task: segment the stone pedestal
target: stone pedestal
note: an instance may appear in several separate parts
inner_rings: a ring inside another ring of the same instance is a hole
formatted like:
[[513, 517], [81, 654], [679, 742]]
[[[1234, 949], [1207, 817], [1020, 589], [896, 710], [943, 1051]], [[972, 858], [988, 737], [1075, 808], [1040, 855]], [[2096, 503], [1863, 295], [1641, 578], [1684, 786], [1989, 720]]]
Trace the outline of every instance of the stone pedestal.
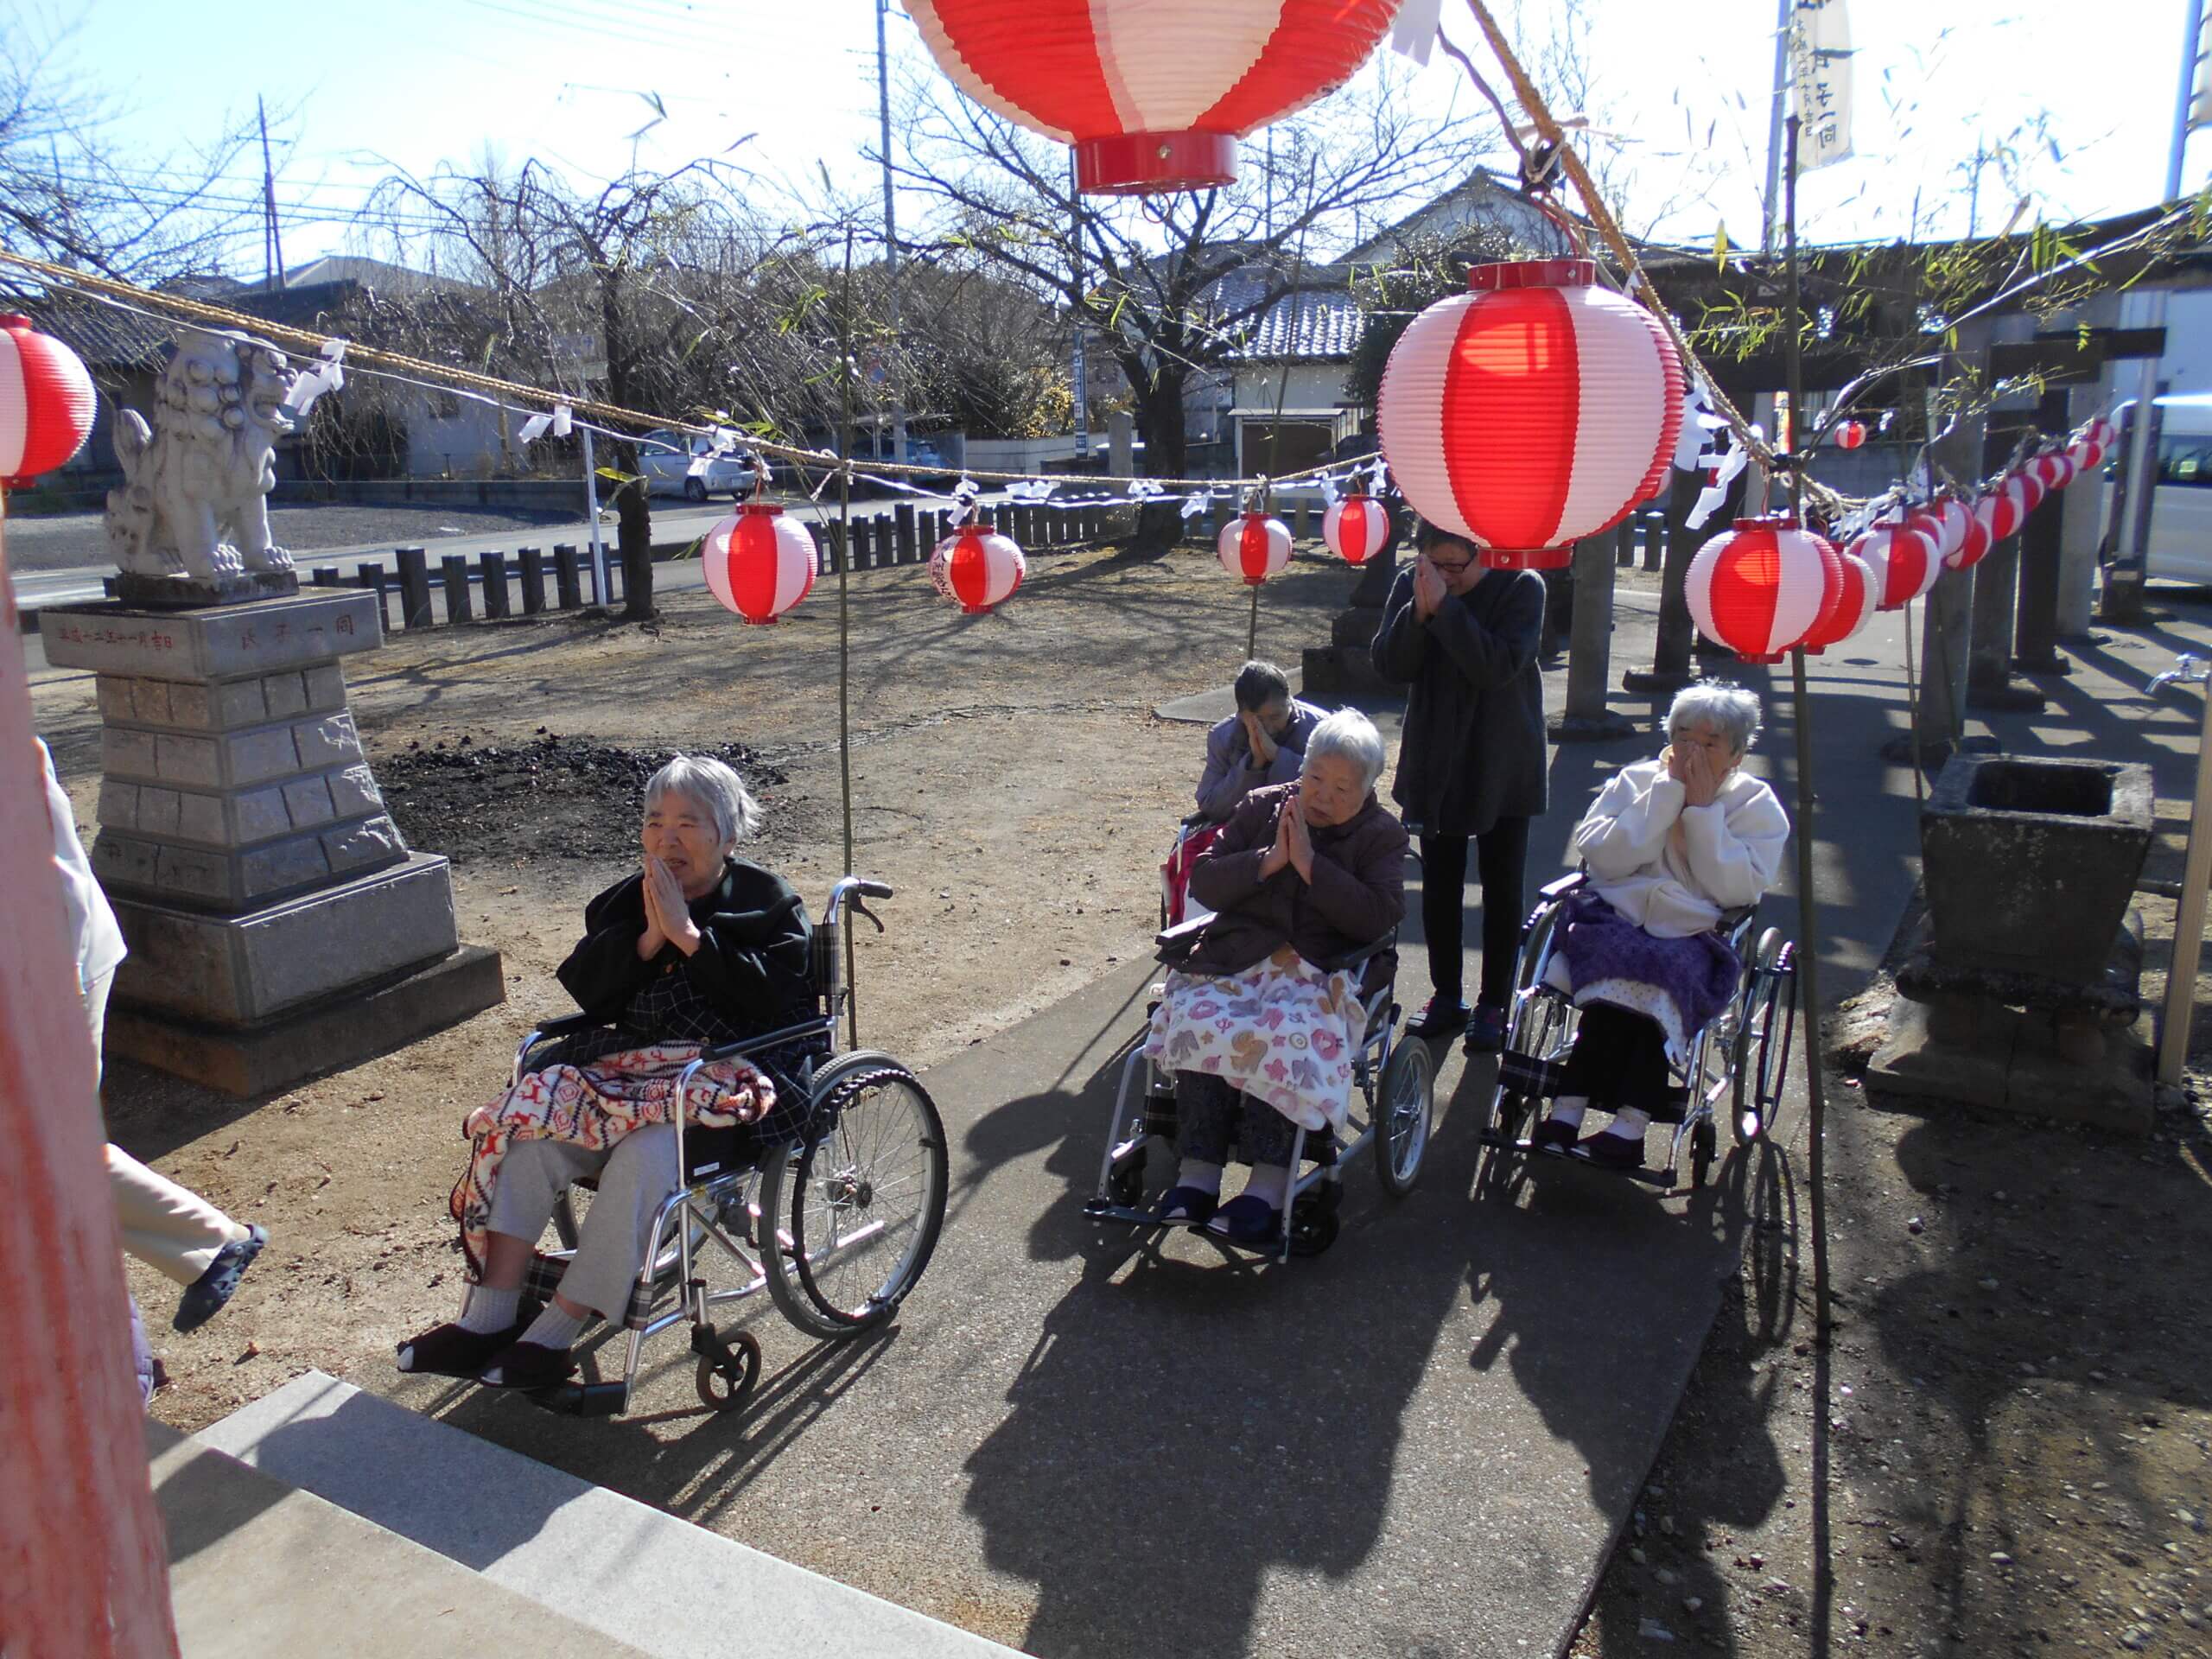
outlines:
[[1329, 646], [1305, 648], [1302, 656], [1300, 696], [1343, 699], [1387, 695], [1404, 690], [1383, 680], [1373, 666], [1370, 648], [1397, 572], [1399, 532], [1394, 522], [1392, 535], [1380, 551], [1362, 566], [1347, 607], [1332, 620]]
[[107, 1033], [111, 1051], [239, 1094], [259, 1093], [354, 1062], [499, 1002], [504, 993], [497, 954], [460, 946], [446, 860], [410, 853], [386, 810], [348, 712], [340, 657], [381, 644], [379, 607], [369, 592], [325, 591], [183, 611], [135, 608], [121, 602], [47, 613], [41, 625], [49, 663], [97, 672], [104, 769], [92, 860], [131, 950], [116, 980]]

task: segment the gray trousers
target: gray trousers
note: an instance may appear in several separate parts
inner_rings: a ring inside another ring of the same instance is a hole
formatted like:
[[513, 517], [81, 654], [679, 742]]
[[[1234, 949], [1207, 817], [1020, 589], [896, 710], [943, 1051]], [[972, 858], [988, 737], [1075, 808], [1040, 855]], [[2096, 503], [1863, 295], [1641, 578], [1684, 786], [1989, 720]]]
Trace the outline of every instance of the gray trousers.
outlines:
[[593, 1151], [563, 1142], [540, 1140], [512, 1141], [501, 1161], [487, 1219], [488, 1230], [536, 1243], [551, 1218], [557, 1197], [569, 1184], [582, 1177], [596, 1176], [599, 1185], [586, 1211], [575, 1256], [563, 1274], [558, 1290], [569, 1301], [592, 1309], [612, 1322], [620, 1322], [645, 1257], [652, 1222], [660, 1206], [680, 1185], [674, 1126], [657, 1123], [632, 1130], [609, 1151]]

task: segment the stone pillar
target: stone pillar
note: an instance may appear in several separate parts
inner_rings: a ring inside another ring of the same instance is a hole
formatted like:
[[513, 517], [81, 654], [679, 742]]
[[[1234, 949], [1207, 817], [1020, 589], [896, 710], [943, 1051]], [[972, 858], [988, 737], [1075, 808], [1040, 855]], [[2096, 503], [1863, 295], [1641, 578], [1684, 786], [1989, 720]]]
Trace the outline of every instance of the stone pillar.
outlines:
[[895, 559], [898, 563], [915, 563], [918, 559], [926, 561], [933, 549], [920, 549], [918, 545], [916, 510], [912, 503], [902, 502], [894, 505], [893, 521], [895, 527]]
[[[1911, 737], [1920, 760], [1939, 766], [1966, 743], [1965, 718], [1971, 638], [1972, 575], [1947, 570], [1937, 581], [1924, 602], [1920, 658], [1921, 683], [1917, 728]], [[1963, 410], [1930, 455], [1936, 467], [1964, 484], [1980, 474], [1986, 440], [1986, 413]], [[1986, 329], [1976, 329], [1973, 341], [1961, 341], [1963, 353], [1982, 353]], [[1961, 356], [1962, 365], [1977, 368], [1986, 364], [1986, 354]], [[1912, 753], [1891, 758], [1914, 759]]]
[[1570, 641], [1566, 704], [1562, 715], [1550, 723], [1554, 742], [1603, 741], [1634, 735], [1635, 727], [1628, 718], [1607, 709], [1607, 688], [1610, 677], [1610, 637], [1612, 631], [1617, 559], [1632, 546], [1633, 529], [1627, 524], [1575, 544], [1572, 568], [1573, 600], [1569, 620]]
[[[2021, 581], [2014, 644], [2014, 667], [2026, 673], [2065, 673], [2072, 665], [2056, 652], [2061, 567], [2061, 523], [2068, 492], [2046, 496], [2030, 516], [2020, 535]], [[2045, 435], [2063, 435], [2069, 430], [2069, 394], [2063, 388], [2046, 389], [2037, 406], [2036, 423]]]
[[501, 1001], [505, 994], [497, 953], [459, 945], [447, 860], [410, 852], [389, 815], [353, 727], [339, 658], [382, 642], [376, 603], [369, 594], [340, 590], [226, 606], [162, 612], [111, 604], [48, 612], [42, 624], [48, 663], [97, 672], [104, 772], [92, 861], [131, 949], [116, 980], [107, 1029], [111, 1051], [245, 1096], [362, 1059]]
[[524, 546], [518, 550], [518, 556], [524, 614], [535, 615], [542, 613], [546, 608], [546, 599], [543, 552], [536, 546]]

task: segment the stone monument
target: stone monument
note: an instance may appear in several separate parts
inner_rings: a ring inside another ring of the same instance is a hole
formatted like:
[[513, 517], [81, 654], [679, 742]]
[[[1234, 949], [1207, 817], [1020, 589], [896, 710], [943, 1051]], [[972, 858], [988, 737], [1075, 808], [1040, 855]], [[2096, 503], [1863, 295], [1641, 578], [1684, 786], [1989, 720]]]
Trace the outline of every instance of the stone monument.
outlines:
[[505, 992], [499, 954], [459, 943], [447, 860], [410, 851], [386, 810], [348, 709], [340, 658], [381, 645], [381, 607], [367, 591], [299, 588], [289, 556], [270, 539], [265, 503], [295, 378], [281, 352], [239, 335], [197, 330], [185, 335], [162, 376], [152, 425], [129, 410], [117, 419], [126, 484], [109, 495], [107, 526], [121, 570], [105, 604], [46, 611], [41, 626], [48, 663], [97, 673], [104, 770], [92, 861], [130, 946], [114, 987], [106, 1029], [109, 1051], [244, 1096], [359, 1061], [501, 1001]]

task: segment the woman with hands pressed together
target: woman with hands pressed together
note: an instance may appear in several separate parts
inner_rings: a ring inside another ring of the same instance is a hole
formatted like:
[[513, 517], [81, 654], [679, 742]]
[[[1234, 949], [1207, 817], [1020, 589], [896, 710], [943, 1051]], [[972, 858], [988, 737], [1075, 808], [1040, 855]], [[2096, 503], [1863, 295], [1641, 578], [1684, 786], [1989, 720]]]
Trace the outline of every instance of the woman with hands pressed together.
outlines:
[[[640, 868], [592, 899], [585, 910], [585, 934], [556, 973], [583, 1013], [604, 1022], [533, 1050], [517, 1084], [500, 1102], [472, 1112], [462, 1126], [474, 1149], [449, 1205], [461, 1230], [471, 1281], [461, 1318], [399, 1344], [397, 1367], [526, 1389], [557, 1384], [575, 1369], [569, 1351], [592, 1315], [620, 1320], [638, 1274], [658, 1207], [684, 1179], [736, 1166], [795, 1132], [808, 1100], [797, 1077], [820, 1038], [702, 1068], [690, 1094], [683, 1150], [689, 1172], [678, 1170], [673, 1114], [677, 1076], [701, 1049], [798, 1025], [812, 1014], [808, 918], [797, 892], [774, 874], [734, 855], [736, 842], [757, 827], [760, 810], [736, 773], [717, 760], [677, 756], [652, 778], [645, 791]], [[533, 1249], [564, 1186], [589, 1175], [599, 1184], [551, 1306], [525, 1325], [519, 1297]]]
[[[1160, 1220], [1199, 1223], [1239, 1243], [1263, 1243], [1280, 1233], [1297, 1128], [1317, 1134], [1342, 1128], [1349, 1109], [1352, 1066], [1365, 1033], [1359, 973], [1338, 960], [1385, 938], [1402, 918], [1405, 832], [1372, 794], [1385, 759], [1382, 739], [1363, 714], [1344, 709], [1321, 720], [1308, 741], [1298, 783], [1250, 791], [1192, 870], [1192, 894], [1213, 910], [1191, 951], [1167, 976], [1144, 1052], [1176, 1076], [1180, 1166], [1176, 1183], [1157, 1208]], [[1224, 1205], [1218, 1194], [1233, 1143], [1254, 1171], [1243, 1192]]]
[[[1546, 597], [1542, 579], [1532, 572], [1485, 569], [1471, 543], [1422, 521], [1414, 535], [1419, 556], [1393, 585], [1370, 652], [1382, 677], [1410, 687], [1394, 795], [1408, 830], [1421, 839], [1423, 921], [1434, 995], [1406, 1029], [1418, 1039], [1449, 1038], [1465, 1028], [1470, 1052], [1495, 1051], [1502, 1041], [1522, 919], [1529, 823], [1547, 806], [1547, 741], [1538, 657]], [[1464, 1001], [1463, 901], [1470, 842], [1475, 842], [1483, 915], [1481, 977], [1475, 1008]]]
[[[1641, 1166], [1645, 1131], [1669, 1090], [1669, 1057], [1684, 1058], [1689, 1039], [1735, 995], [1742, 966], [1718, 929], [1726, 911], [1755, 905], [1777, 879], [1790, 830], [1784, 810], [1767, 785], [1740, 768], [1761, 717], [1757, 697], [1738, 687], [1703, 683], [1678, 693], [1667, 718], [1668, 743], [1657, 759], [1628, 766], [1608, 782], [1575, 831], [1572, 851], [1587, 868], [1591, 884], [1564, 901], [1552, 975], [1582, 1012], [1551, 1115], [1531, 1133], [1536, 1145], [1620, 1168]], [[1615, 1114], [1608, 1128], [1576, 1143], [1584, 1113], [1593, 1105]]]

